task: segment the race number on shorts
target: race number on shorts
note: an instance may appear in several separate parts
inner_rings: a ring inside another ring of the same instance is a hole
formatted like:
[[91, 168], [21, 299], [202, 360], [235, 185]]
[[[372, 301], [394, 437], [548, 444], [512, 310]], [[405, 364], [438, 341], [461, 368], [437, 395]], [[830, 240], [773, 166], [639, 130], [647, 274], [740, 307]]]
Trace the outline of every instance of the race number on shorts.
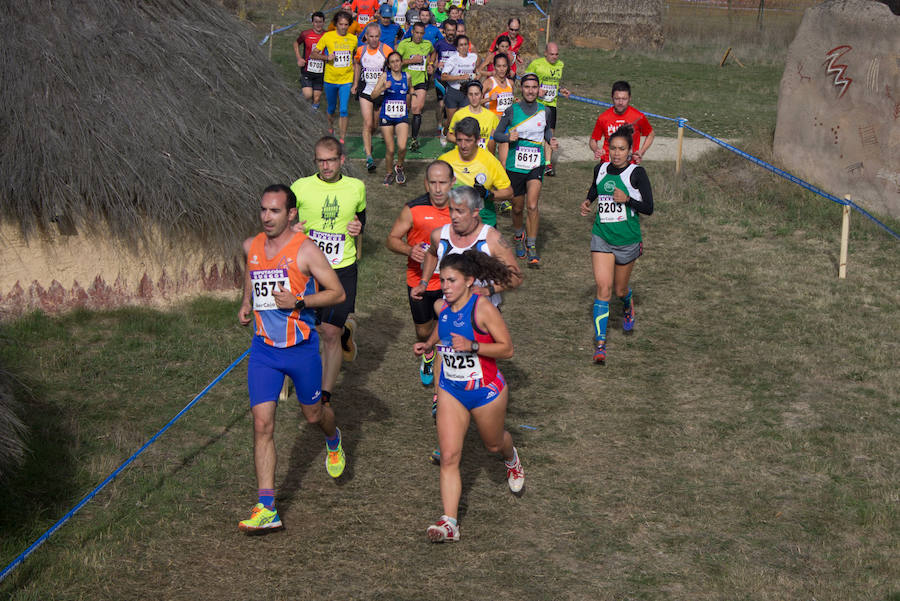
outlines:
[[279, 289], [279, 285], [284, 289], [290, 291], [291, 289], [287, 267], [282, 269], [274, 269], [250, 270], [250, 276], [252, 289], [253, 307], [255, 311], [265, 311], [278, 309], [274, 296], [274, 293]]
[[437, 345], [435, 350], [442, 356], [442, 373], [445, 378], [452, 381], [460, 381], [479, 380], [483, 379], [483, 373], [480, 360], [477, 354], [473, 352], [468, 352], [456, 351], [450, 346]]
[[308, 235], [316, 244], [325, 255], [329, 263], [333, 266], [338, 265], [343, 259], [346, 238], [345, 234], [331, 233], [314, 230], [310, 230]]

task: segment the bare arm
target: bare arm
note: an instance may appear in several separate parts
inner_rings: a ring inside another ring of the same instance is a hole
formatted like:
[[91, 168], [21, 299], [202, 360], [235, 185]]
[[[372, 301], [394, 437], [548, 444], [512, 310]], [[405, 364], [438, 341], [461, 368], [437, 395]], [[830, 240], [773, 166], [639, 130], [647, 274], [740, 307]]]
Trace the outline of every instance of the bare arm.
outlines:
[[[479, 301], [476, 306], [475, 317], [476, 324], [480, 329], [489, 333], [495, 342], [490, 343], [479, 343], [478, 355], [498, 359], [510, 359], [513, 355], [513, 347], [508, 329], [498, 309], [489, 302]], [[452, 336], [453, 348], [458, 351], [472, 351], [472, 341], [454, 333]]]
[[298, 264], [305, 263], [310, 274], [319, 285], [319, 291], [303, 298], [308, 308], [315, 308], [329, 306], [342, 302], [347, 297], [336, 273], [329, 264], [324, 254], [313, 241], [308, 239], [301, 245], [297, 258]]
[[514, 196], [512, 185], [507, 187], [493, 191], [494, 200], [511, 200]]
[[[404, 206], [394, 223], [387, 237], [386, 244], [387, 248], [395, 253], [410, 256], [414, 248], [407, 243], [405, 239], [413, 224], [411, 211], [408, 206]], [[420, 248], [420, 252], [424, 254], [424, 250]], [[421, 258], [416, 261], [421, 263]]]
[[649, 149], [653, 142], [655, 138], [655, 130], [649, 133], [646, 137], [642, 146], [640, 150], [632, 153], [632, 158], [636, 164], [640, 164], [643, 157]]
[[377, 81], [373, 90], [369, 96], [374, 99], [381, 95], [387, 87], [387, 73], [382, 73]]
[[422, 266], [422, 278], [419, 284], [410, 290], [410, 295], [413, 299], [420, 300], [427, 287], [428, 282], [438, 263], [437, 250], [440, 233], [440, 228], [436, 228], [431, 235], [430, 246], [423, 259]]
[[240, 324], [245, 326], [250, 324], [252, 320], [252, 312], [251, 291], [250, 274], [248, 269], [246, 269], [246, 260], [253, 238], [247, 238], [243, 244], [243, 249], [245, 260], [245, 268], [242, 299], [241, 306], [238, 313], [238, 319]]
[[298, 41], [295, 39], [293, 43], [293, 47], [297, 61], [297, 65], [301, 68], [305, 66], [306, 62], [303, 57], [300, 48]]
[[487, 243], [492, 255], [507, 266], [513, 274], [509, 284], [505, 286], [497, 284], [494, 287], [496, 292], [516, 288], [520, 286], [523, 280], [522, 274], [515, 256], [513, 248], [509, 241], [500, 234], [500, 232], [495, 229], [488, 233]]

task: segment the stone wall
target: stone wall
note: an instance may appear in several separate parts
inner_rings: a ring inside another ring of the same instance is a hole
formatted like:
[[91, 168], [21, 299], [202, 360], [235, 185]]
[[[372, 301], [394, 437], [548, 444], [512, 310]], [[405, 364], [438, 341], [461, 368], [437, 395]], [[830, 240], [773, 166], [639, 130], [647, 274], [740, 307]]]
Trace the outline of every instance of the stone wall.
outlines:
[[780, 88], [774, 150], [777, 158], [788, 170], [839, 197], [850, 193], [855, 202], [868, 209], [900, 217], [900, 19], [885, 4], [870, 0], [832, 0], [807, 10], [789, 51]]

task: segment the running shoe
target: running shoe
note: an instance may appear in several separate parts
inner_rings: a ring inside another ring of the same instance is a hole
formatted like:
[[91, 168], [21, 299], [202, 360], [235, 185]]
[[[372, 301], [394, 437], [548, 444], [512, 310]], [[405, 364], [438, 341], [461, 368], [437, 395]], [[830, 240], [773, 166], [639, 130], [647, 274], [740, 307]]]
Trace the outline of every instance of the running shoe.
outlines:
[[514, 244], [516, 257], [520, 259], [524, 259], [526, 255], [525, 238], [524, 232], [520, 235], [514, 235]]
[[458, 526], [454, 526], [442, 516], [436, 523], [428, 527], [426, 532], [429, 539], [434, 543], [453, 542], [459, 541], [460, 534]]
[[340, 477], [344, 470], [346, 465], [346, 461], [345, 454], [342, 448], [342, 441], [339, 440], [338, 446], [336, 450], [329, 449], [326, 442], [326, 457], [325, 459], [326, 469], [328, 473], [332, 478], [336, 478]]
[[633, 332], [635, 321], [635, 315], [633, 309], [624, 312], [623, 323], [623, 332], [626, 334], [632, 334]]
[[540, 257], [537, 252], [535, 245], [526, 245], [527, 259], [527, 263], [529, 268], [540, 268]]
[[345, 143], [344, 138], [339, 138], [339, 141], [341, 145], [344, 145]]
[[602, 365], [605, 364], [606, 356], [607, 358], [606, 351], [605, 342], [600, 342], [595, 348], [593, 356], [593, 361], [598, 364]]
[[441, 459], [441, 452], [439, 448], [434, 448], [430, 455], [430, 461], [435, 465], [440, 465]]
[[258, 503], [252, 508], [250, 518], [239, 522], [239, 529], [244, 532], [253, 533], [258, 533], [264, 531], [276, 531], [282, 529], [283, 525], [276, 510], [269, 510], [262, 503]]
[[439, 141], [442, 148], [446, 147], [448, 143], [447, 137], [445, 135], [441, 134], [439, 138]]
[[342, 357], [344, 361], [349, 362], [354, 361], [358, 353], [358, 349], [355, 340], [355, 332], [358, 326], [355, 319], [352, 315], [347, 317], [341, 337]]
[[516, 451], [516, 456], [517, 454], [515, 465], [511, 466], [509, 464], [505, 464], [507, 469], [507, 479], [509, 488], [513, 494], [517, 494], [521, 492], [525, 483], [524, 469]]
[[509, 200], [505, 200], [500, 202], [500, 203], [497, 207], [497, 212], [500, 213], [507, 214], [511, 213], [512, 205]]
[[420, 366], [419, 370], [420, 374], [420, 380], [424, 386], [430, 386], [434, 380], [434, 362], [436, 353], [432, 353], [430, 360], [423, 354], [420, 362]]
[[394, 171], [396, 184], [405, 185], [407, 180], [403, 167], [399, 165], [395, 165]]
[[420, 146], [417, 138], [411, 138], [410, 140], [410, 144], [409, 148], [410, 152], [419, 152], [420, 148]]
[[554, 167], [552, 163], [548, 163], [545, 167], [544, 171], [544, 175], [547, 176], [553, 177], [556, 175]]
[[389, 186], [394, 183], [395, 179], [395, 176], [393, 172], [388, 172], [390, 173], [387, 173], [383, 181], [384, 186]]
[[372, 173], [376, 171], [377, 167], [373, 157], [369, 156], [366, 160], [366, 168], [369, 173]]
[[431, 414], [434, 420], [436, 421], [437, 406], [437, 394], [434, 394], [433, 396], [431, 408]]

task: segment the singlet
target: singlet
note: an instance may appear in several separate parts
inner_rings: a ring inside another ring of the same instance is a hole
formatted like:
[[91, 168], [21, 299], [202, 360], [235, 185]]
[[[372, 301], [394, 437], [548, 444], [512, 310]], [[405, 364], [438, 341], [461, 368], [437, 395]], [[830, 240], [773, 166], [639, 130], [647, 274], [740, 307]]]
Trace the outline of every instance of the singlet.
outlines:
[[360, 73], [360, 79], [364, 86], [360, 91], [365, 94], [371, 94], [380, 76], [384, 71], [384, 67], [386, 63], [386, 57], [393, 51], [391, 47], [384, 44], [380, 43], [378, 48], [374, 50], [367, 45], [358, 47], [355, 54], [355, 61], [359, 63], [361, 68]]
[[613, 246], [620, 246], [642, 242], [639, 217], [638, 212], [624, 204], [616, 203], [613, 199], [614, 188], [619, 188], [631, 198], [638, 201], [642, 200], [641, 192], [632, 185], [631, 176], [635, 169], [642, 168], [632, 163], [627, 166], [620, 174], [615, 175], [608, 173], [611, 163], [606, 162], [599, 167], [595, 183], [597, 193], [598, 211], [592, 229], [593, 234], [599, 236]]
[[[450, 238], [450, 232], [451, 224], [442, 225], [439, 243], [437, 250], [438, 264], [438, 268], [443, 257], [448, 254], [461, 254], [467, 250], [472, 249], [483, 252], [488, 255], [491, 255], [490, 251], [486, 238], [491, 226], [483, 224], [476, 239], [470, 246], [464, 247], [458, 247], [453, 244]], [[502, 294], [496, 293], [489, 298], [492, 304], [499, 307], [502, 301]], [[482, 280], [475, 280], [474, 285], [485, 287], [490, 283]]]
[[[433, 206], [427, 193], [408, 202], [406, 206], [409, 207], [412, 217], [412, 226], [406, 235], [406, 241], [410, 246], [423, 245], [427, 246], [430, 242], [431, 233], [436, 229], [450, 222], [449, 211], [449, 205], [440, 210]], [[408, 258], [406, 275], [407, 283], [410, 287], [415, 287], [425, 278], [422, 272], [422, 264]], [[426, 290], [433, 291], [441, 289], [438, 269], [436, 266], [428, 281]]]
[[445, 302], [438, 315], [438, 327], [439, 341], [435, 348], [441, 354], [442, 366], [440, 377], [440, 386], [446, 390], [451, 388], [471, 390], [488, 386], [496, 379], [498, 372], [495, 359], [479, 355], [477, 353], [456, 351], [452, 349], [452, 334], [455, 333], [481, 344], [495, 342], [490, 334], [479, 329], [476, 324], [475, 311], [480, 295], [473, 294], [460, 311], [455, 311]]
[[[474, 73], [477, 65], [477, 54], [470, 52], [464, 57], [456, 53], [451, 55], [446, 61], [442, 69], [442, 74], [450, 76], [456, 76]], [[449, 86], [459, 91], [463, 81], [453, 81], [451, 82], [444, 82], [445, 86]]]
[[562, 75], [564, 64], [562, 60], [557, 60], [557, 62], [552, 64], [543, 57], [534, 60], [527, 66], [527, 71], [535, 73], [539, 77], [540, 87], [544, 92], [544, 98], [539, 97], [537, 101], [546, 106], [557, 107], [557, 102], [559, 85]]
[[500, 118], [506, 109], [513, 105], [514, 101], [513, 86], [511, 79], [507, 78], [507, 85], [501, 86], [495, 78], [491, 75], [492, 86], [485, 96], [489, 101], [487, 108], [496, 114]]
[[255, 335], [261, 338], [265, 344], [278, 348], [287, 348], [308, 340], [315, 327], [315, 310], [306, 308], [301, 311], [293, 309], [281, 309], [276, 306], [273, 294], [280, 283], [283, 288], [289, 288], [295, 296], [302, 297], [315, 293], [317, 289], [315, 280], [301, 272], [296, 263], [296, 259], [301, 245], [308, 237], [298, 232], [272, 260], [266, 257], [265, 249], [266, 233], [260, 233], [252, 241], [247, 257], [246, 268], [249, 274], [251, 289], [251, 298], [255, 319]]
[[326, 51], [330, 55], [334, 56], [334, 61], [325, 63], [324, 78], [325, 83], [334, 84], [341, 84], [352, 83], [353, 78], [352, 55], [358, 44], [357, 38], [351, 34], [341, 36], [335, 31], [327, 31], [319, 40], [316, 45], [316, 49], [322, 52]]
[[290, 187], [297, 197], [298, 219], [305, 222], [304, 231], [322, 250], [331, 266], [336, 269], [346, 267], [356, 262], [356, 238], [347, 232], [347, 226], [352, 219], [366, 208], [365, 184], [359, 179], [343, 175], [338, 181], [331, 183], [322, 181], [316, 174], [296, 180]]
[[401, 119], [407, 116], [407, 96], [410, 88], [409, 83], [409, 75], [406, 73], [401, 73], [401, 80], [395, 80], [390, 70], [386, 75], [387, 88], [383, 91], [383, 101], [380, 109], [379, 116], [382, 119]]
[[317, 33], [314, 30], [311, 29], [301, 32], [297, 39], [298, 45], [302, 44], [304, 47], [303, 57], [307, 62], [304, 68], [307, 73], [318, 74], [320, 75], [324, 73], [324, 68], [325, 62], [320, 59], [309, 59], [311, 51], [325, 32]]
[[526, 115], [520, 104], [514, 104], [510, 110], [510, 129], [515, 128], [518, 133], [518, 140], [510, 144], [505, 167], [509, 171], [520, 173], [527, 173], [533, 169], [544, 165], [544, 153], [543, 146], [545, 131], [547, 125], [546, 108], [538, 104], [538, 111], [530, 116]]
[[433, 50], [432, 44], [426, 40], [424, 40], [418, 44], [414, 43], [411, 39], [401, 40], [397, 47], [397, 51], [405, 61], [416, 55], [420, 55], [426, 57], [426, 61], [419, 63], [413, 63], [405, 65], [403, 69], [410, 75], [410, 85], [413, 86], [426, 82], [427, 57]]

